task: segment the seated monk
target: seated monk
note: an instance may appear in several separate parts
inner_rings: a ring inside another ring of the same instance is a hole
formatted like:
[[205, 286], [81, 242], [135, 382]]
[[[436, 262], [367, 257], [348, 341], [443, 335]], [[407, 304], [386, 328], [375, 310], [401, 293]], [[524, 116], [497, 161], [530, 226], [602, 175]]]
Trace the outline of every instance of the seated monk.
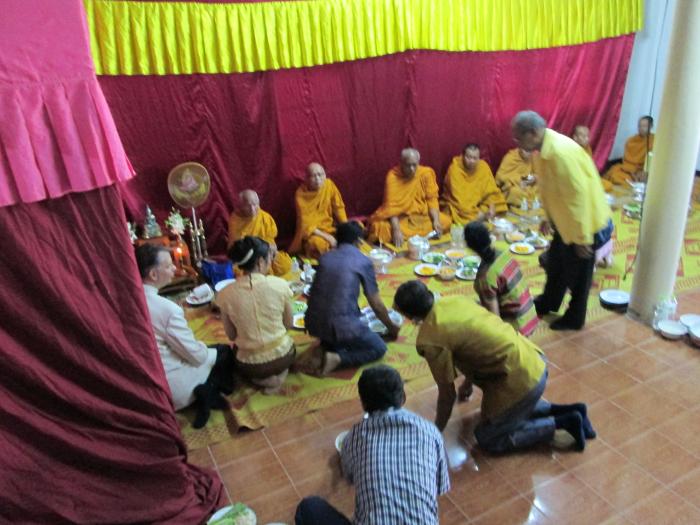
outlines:
[[647, 154], [653, 150], [654, 139], [654, 135], [651, 131], [653, 124], [653, 118], [649, 116], [640, 117], [638, 124], [638, 134], [628, 139], [625, 145], [623, 159], [621, 163], [615, 164], [609, 168], [603, 177], [612, 183], [620, 185], [629, 182], [646, 180], [645, 166]]
[[532, 153], [518, 148], [514, 148], [507, 152], [503, 158], [496, 174], [496, 183], [505, 197], [507, 203], [510, 208], [520, 208], [522, 204], [523, 199], [527, 199], [529, 203], [537, 198], [537, 191], [536, 186], [537, 180], [536, 173], [536, 169], [533, 162]]
[[[587, 126], [580, 124], [575, 126], [574, 131], [572, 135], [572, 139], [584, 149], [593, 160], [593, 153], [589, 141], [590, 131]], [[608, 180], [601, 178], [601, 181], [606, 192], [610, 192], [613, 188], [613, 184]]]
[[425, 236], [433, 230], [440, 235], [450, 227], [452, 219], [439, 211], [438, 198], [438, 189], [435, 172], [431, 167], [419, 165], [420, 155], [418, 151], [412, 148], [402, 150], [400, 163], [387, 172], [383, 205], [370, 217], [369, 242], [380, 241], [384, 243], [392, 242], [399, 249], [405, 239], [415, 235]]
[[259, 197], [255, 191], [248, 189], [239, 193], [239, 204], [229, 219], [228, 250], [234, 242], [248, 236], [259, 237], [268, 243], [273, 257], [271, 269], [273, 274], [277, 276], [285, 275], [291, 270], [292, 262], [291, 258], [286, 252], [278, 251], [275, 241], [278, 232], [276, 224], [271, 215], [260, 208]]
[[507, 212], [507, 206], [503, 195], [496, 185], [491, 169], [485, 161], [480, 159], [480, 149], [477, 144], [471, 143], [466, 145], [461, 155], [455, 156], [448, 169], [444, 182], [443, 196], [441, 202], [443, 211], [451, 216], [452, 221], [457, 224], [463, 225], [475, 220], [482, 220], [487, 214], [502, 213]]
[[308, 257], [316, 259], [337, 245], [334, 235], [336, 224], [348, 221], [343, 200], [339, 190], [332, 180], [326, 178], [325, 169], [319, 163], [311, 163], [307, 168], [305, 182], [296, 190], [295, 199], [297, 218], [297, 223], [295, 236], [289, 249], [290, 253], [302, 253]]

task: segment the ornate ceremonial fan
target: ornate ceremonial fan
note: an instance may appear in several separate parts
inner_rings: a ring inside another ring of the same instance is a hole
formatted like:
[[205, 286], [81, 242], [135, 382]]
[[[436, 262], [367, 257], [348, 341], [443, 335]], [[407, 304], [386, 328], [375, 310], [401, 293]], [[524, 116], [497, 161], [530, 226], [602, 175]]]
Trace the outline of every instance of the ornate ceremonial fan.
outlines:
[[205, 166], [195, 162], [187, 162], [175, 166], [170, 172], [167, 180], [168, 190], [175, 203], [184, 208], [190, 207], [192, 214], [192, 223], [190, 227], [192, 240], [193, 257], [197, 266], [201, 266], [201, 260], [207, 256], [206, 242], [202, 220], [197, 220], [195, 208], [205, 202], [210, 192], [210, 178]]

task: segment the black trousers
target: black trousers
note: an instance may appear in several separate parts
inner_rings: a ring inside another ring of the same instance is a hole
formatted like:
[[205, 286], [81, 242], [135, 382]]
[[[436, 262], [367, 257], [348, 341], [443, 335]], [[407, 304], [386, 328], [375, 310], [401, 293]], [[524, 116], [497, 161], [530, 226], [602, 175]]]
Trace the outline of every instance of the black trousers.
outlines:
[[295, 520], [295, 525], [351, 525], [351, 521], [322, 498], [315, 496], [303, 498], [296, 509]]
[[571, 293], [571, 299], [568, 308], [563, 317], [564, 321], [572, 326], [580, 328], [585, 324], [588, 296], [590, 291], [595, 260], [593, 256], [583, 259], [577, 256], [573, 245], [568, 245], [563, 242], [558, 232], [555, 232], [552, 243], [548, 252], [545, 270], [546, 274], [546, 281], [544, 292], [534, 300], [538, 313], [546, 313], [559, 310], [568, 289]]

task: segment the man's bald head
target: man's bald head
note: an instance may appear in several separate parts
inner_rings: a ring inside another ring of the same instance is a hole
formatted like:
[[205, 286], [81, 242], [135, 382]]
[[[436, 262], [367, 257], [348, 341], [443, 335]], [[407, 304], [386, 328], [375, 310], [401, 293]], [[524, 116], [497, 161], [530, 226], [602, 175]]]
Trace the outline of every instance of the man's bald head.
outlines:
[[415, 176], [420, 160], [420, 153], [415, 148], [406, 148], [401, 151], [400, 164], [400, 170], [403, 177], [407, 179], [411, 179]]
[[318, 163], [312, 161], [307, 167], [305, 180], [307, 188], [312, 191], [316, 191], [320, 189], [323, 185], [325, 181], [326, 177], [325, 169]]
[[525, 110], [517, 113], [511, 122], [511, 128], [513, 137], [520, 148], [526, 151], [533, 151], [541, 148], [542, 143], [546, 129], [546, 122], [537, 112], [530, 110]]
[[245, 217], [252, 217], [256, 216], [260, 208], [260, 203], [258, 194], [253, 190], [247, 189], [239, 192], [239, 199], [238, 214]]
[[581, 146], [585, 148], [589, 145], [590, 141], [590, 130], [586, 125], [580, 124], [575, 126], [573, 134], [571, 138]]

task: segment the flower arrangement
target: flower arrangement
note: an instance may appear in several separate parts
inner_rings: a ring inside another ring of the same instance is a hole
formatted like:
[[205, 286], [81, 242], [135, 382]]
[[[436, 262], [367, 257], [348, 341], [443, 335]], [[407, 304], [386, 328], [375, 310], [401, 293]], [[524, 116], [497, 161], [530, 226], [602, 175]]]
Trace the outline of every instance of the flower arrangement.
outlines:
[[165, 225], [175, 234], [179, 236], [183, 235], [186, 229], [189, 225], [191, 221], [188, 219], [183, 217], [180, 212], [173, 207], [170, 214], [165, 221]]

